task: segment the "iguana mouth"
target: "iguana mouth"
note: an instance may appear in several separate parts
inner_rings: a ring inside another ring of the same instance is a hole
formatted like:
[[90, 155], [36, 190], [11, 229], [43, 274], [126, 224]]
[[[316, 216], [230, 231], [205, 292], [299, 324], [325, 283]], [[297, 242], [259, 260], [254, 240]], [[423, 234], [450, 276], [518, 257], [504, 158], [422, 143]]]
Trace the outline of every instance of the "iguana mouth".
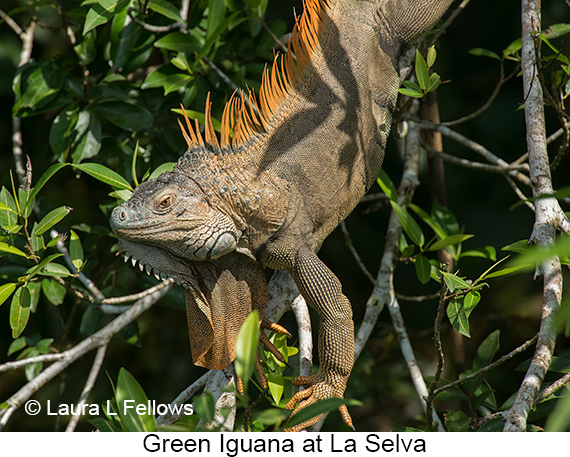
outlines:
[[[161, 280], [173, 279], [178, 284], [182, 284], [182, 280], [185, 266], [181, 260], [176, 258], [167, 251], [155, 246], [130, 242], [123, 240], [119, 240], [119, 249], [116, 256], [122, 255], [125, 262], [131, 262], [132, 266], [138, 266], [141, 271], [153, 276], [160, 281]], [[178, 267], [172, 269], [168, 268], [166, 273], [161, 267], [173, 262], [178, 263]]]

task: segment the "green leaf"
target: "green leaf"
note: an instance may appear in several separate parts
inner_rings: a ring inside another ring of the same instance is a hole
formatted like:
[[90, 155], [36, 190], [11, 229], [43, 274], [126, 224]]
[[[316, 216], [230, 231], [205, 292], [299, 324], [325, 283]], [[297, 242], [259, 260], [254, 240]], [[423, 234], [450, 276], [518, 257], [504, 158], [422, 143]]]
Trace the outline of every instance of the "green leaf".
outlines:
[[[49, 136], [49, 143], [52, 150], [57, 157], [65, 157], [71, 146], [72, 135], [78, 119], [78, 108], [76, 104], [72, 104], [61, 110], [55, 118], [51, 126]], [[65, 165], [63, 164], [55, 164], [58, 165]]]
[[420, 52], [416, 48], [416, 56], [415, 71], [417, 80], [420, 87], [425, 91], [429, 86], [429, 73], [427, 64]]
[[444, 239], [448, 236], [446, 232], [441, 228], [440, 224], [435, 221], [430, 215], [421, 208], [413, 203], [409, 203], [408, 207], [416, 213], [421, 219], [424, 222], [431, 228], [440, 239]]
[[28, 269], [25, 273], [29, 276], [27, 278], [28, 282], [31, 279], [41, 271], [44, 267], [57, 258], [58, 258], [64, 255], [60, 253], [56, 253], [58, 254], [53, 254], [48, 256], [45, 258], [37, 265]]
[[[212, 35], [208, 34], [209, 37], [204, 44], [201, 50], [198, 54], [196, 58], [196, 62], [199, 63], [203, 56], [207, 55], [212, 47], [217, 41], [222, 32], [229, 30], [230, 23], [234, 27], [246, 19], [245, 15], [235, 22], [234, 19], [238, 16], [239, 12], [235, 12], [228, 17], [221, 23], [217, 27], [211, 34]], [[220, 3], [224, 0], [209, 0]]]
[[27, 258], [29, 257], [23, 252], [19, 249], [6, 243], [2, 242], [0, 242], [0, 252], [6, 252], [6, 253], [18, 255]]
[[73, 164], [73, 167], [78, 169], [88, 174], [96, 179], [117, 189], [129, 190], [133, 190], [130, 184], [119, 174], [103, 165], [95, 163], [86, 163], [84, 164]]
[[0, 305], [2, 305], [9, 297], [16, 288], [17, 284], [18, 283], [7, 283], [0, 286]]
[[426, 92], [432, 92], [436, 90], [439, 86], [441, 83], [441, 79], [439, 75], [440, 74], [433, 72], [430, 76], [428, 82], [428, 86], [426, 90]]
[[73, 265], [74, 265], [77, 270], [80, 270], [83, 265], [84, 254], [80, 239], [75, 231], [70, 230], [70, 245], [69, 250]]
[[215, 417], [215, 403], [212, 395], [208, 390], [204, 394], [195, 397], [193, 401], [194, 412], [198, 415], [205, 424], [210, 424], [214, 421]]
[[450, 322], [455, 329], [462, 334], [470, 338], [469, 323], [468, 318], [465, 311], [463, 297], [452, 299], [449, 304], [447, 310], [447, 315]]
[[117, 38], [111, 42], [111, 57], [113, 70], [121, 73], [129, 60], [136, 44], [141, 34], [141, 27], [137, 24], [131, 21], [126, 27], [122, 27]]
[[51, 177], [61, 169], [68, 165], [67, 163], [57, 163], [49, 167], [42, 175], [36, 184], [31, 191], [28, 200], [28, 205], [31, 203], [33, 206], [33, 202], [36, 196], [43, 187]]
[[484, 246], [486, 247], [476, 248], [471, 250], [463, 251], [460, 255], [460, 259], [465, 257], [469, 257], [482, 258], [490, 260], [494, 262], [496, 261], [496, 249], [492, 246]]
[[428, 68], [431, 68], [434, 64], [437, 56], [437, 52], [434, 44], [429, 49], [427, 55], [427, 64]]
[[[79, 113], [73, 132], [73, 139], [70, 148], [73, 162], [78, 163], [84, 160], [96, 156], [100, 150], [102, 135], [100, 122], [97, 116], [92, 113], [90, 109], [85, 109]], [[60, 157], [60, 160], [64, 160], [64, 157]]]
[[259, 340], [259, 314], [255, 309], [246, 319], [240, 329], [236, 342], [236, 357], [234, 362], [236, 374], [242, 381], [244, 386], [244, 391], [247, 391], [247, 384], [254, 370], [256, 353]]
[[509, 275], [513, 273], [519, 272], [526, 271], [528, 270], [528, 266], [524, 265], [519, 265], [521, 266], [510, 267], [495, 271], [484, 276], [482, 279], [488, 279]]
[[154, 179], [161, 175], [163, 173], [169, 171], [171, 171], [174, 166], [177, 163], [173, 162], [166, 162], [155, 169], [150, 175], [148, 179]]
[[419, 280], [422, 284], [426, 284], [429, 282], [430, 278], [431, 265], [429, 261], [425, 256], [420, 255], [415, 258], [415, 268], [417, 276]]
[[473, 363], [473, 372], [488, 365], [491, 363], [500, 346], [499, 340], [500, 336], [500, 329], [493, 332], [482, 342], [477, 351]]
[[430, 251], [436, 251], [443, 248], [451, 245], [455, 245], [461, 243], [466, 240], [473, 237], [473, 235], [463, 234], [453, 234], [455, 235], [450, 235], [440, 240], [433, 243], [428, 249]]
[[450, 292], [455, 292], [455, 290], [464, 290], [470, 288], [470, 284], [463, 279], [456, 275], [451, 273], [444, 272], [442, 271], [443, 276], [446, 284]]
[[377, 182], [386, 195], [388, 196], [390, 200], [395, 201], [397, 200], [397, 190], [394, 184], [390, 178], [384, 170], [380, 168], [379, 174], [378, 172]]
[[9, 347], [7, 354], [8, 357], [17, 352], [23, 349], [27, 346], [27, 339], [24, 337], [19, 337], [12, 342]]
[[177, 8], [169, 2], [165, 0], [150, 0], [148, 4], [148, 8], [155, 12], [168, 18], [178, 22], [182, 22], [183, 20]]
[[[556, 257], [563, 259], [570, 256], [570, 236], [566, 236], [562, 235], [559, 239], [557, 239], [554, 245], [546, 248], [536, 245], [532, 245], [520, 255], [508, 261], [507, 267], [528, 267], [529, 269], [533, 269], [535, 265], [539, 264], [551, 258]], [[513, 250], [512, 244], [509, 250]]]
[[559, 23], [550, 25], [547, 29], [542, 31], [542, 34], [548, 39], [554, 39], [567, 34], [570, 33], [570, 23]]
[[93, 108], [97, 113], [114, 124], [128, 131], [137, 131], [151, 128], [154, 121], [154, 117], [147, 109], [137, 105], [117, 100], [118, 101], [109, 101], [98, 104]]
[[405, 81], [402, 81], [402, 85], [403, 85], [407, 88], [419, 93], [422, 93], [421, 87], [416, 83], [412, 81], [407, 80], [403, 80]]
[[434, 221], [441, 229], [447, 235], [455, 234], [460, 233], [460, 227], [455, 216], [452, 211], [448, 208], [442, 205], [436, 200], [434, 200], [431, 215]]
[[9, 232], [13, 232], [11, 229], [17, 228], [18, 216], [19, 212], [15, 201], [13, 197], [8, 190], [4, 186], [0, 191], [0, 202], [10, 209], [10, 211], [0, 211], [0, 226]]
[[410, 89], [405, 88], [401, 88], [397, 90], [399, 91], [398, 92], [404, 95], [415, 98], [421, 98], [425, 95], [421, 92], [420, 92]]
[[208, 13], [206, 30], [207, 32], [206, 37], [207, 39], [215, 35], [220, 24], [224, 21], [225, 13], [225, 7], [224, 0], [208, 0]]
[[31, 299], [30, 306], [30, 312], [35, 313], [37, 309], [37, 305], [38, 305], [41, 292], [41, 283], [36, 281], [37, 282], [28, 282], [27, 285], [28, 290], [30, 294]]
[[284, 390], [284, 378], [280, 373], [276, 373], [270, 372], [267, 376], [268, 386], [269, 384], [269, 390], [274, 402], [278, 405], [280, 403]]
[[12, 336], [14, 339], [19, 337], [24, 330], [28, 322], [31, 309], [31, 296], [28, 287], [24, 285], [24, 286], [18, 288], [12, 298], [9, 320], [12, 331]]
[[185, 34], [181, 32], [173, 32], [164, 36], [155, 42], [154, 46], [158, 48], [185, 53], [191, 55], [202, 48], [195, 38], [188, 34]]
[[102, 316], [102, 312], [100, 310], [93, 306], [88, 305], [81, 319], [80, 327], [80, 331], [81, 335], [85, 336], [89, 336], [93, 334], [97, 329], [100, 320]]
[[342, 405], [351, 406], [362, 406], [361, 402], [353, 399], [333, 398], [326, 399], [320, 400], [315, 403], [298, 410], [295, 414], [291, 415], [289, 420], [286, 425], [289, 428], [302, 423], [321, 414], [335, 410]]
[[18, 214], [16, 210], [14, 210], [7, 205], [1, 202], [0, 203], [0, 211], [9, 211], [17, 215]]
[[545, 425], [545, 431], [550, 432], [568, 432], [570, 425], [570, 392], [567, 386], [563, 391], [564, 395], [562, 398], [558, 399], [555, 407], [552, 412], [548, 416]]
[[403, 229], [413, 243], [420, 247], [422, 247], [425, 242], [425, 239], [422, 231], [420, 227], [410, 214], [404, 209], [394, 201], [390, 201], [391, 206], [398, 217], [402, 225]]
[[32, 231], [31, 236], [38, 236], [44, 233], [55, 225], [71, 212], [72, 208], [66, 206], [62, 206], [51, 211], [36, 225], [35, 224]]
[[187, 74], [181, 72], [172, 65], [165, 65], [151, 72], [145, 79], [141, 87], [143, 89], [155, 88], [159, 87], [163, 88], [165, 96], [188, 85], [193, 79], [192, 77]]
[[517, 53], [522, 47], [522, 43], [521, 38], [519, 38], [510, 43], [508, 47], [503, 50], [503, 55], [506, 56], [511, 56]]
[[156, 424], [155, 419], [152, 413], [149, 409], [149, 400], [141, 386], [131, 374], [122, 367], [119, 373], [115, 395], [120, 416], [124, 425], [128, 431], [135, 432], [151, 432], [156, 431]]
[[47, 299], [54, 305], [57, 306], [64, 302], [63, 301], [67, 292], [66, 288], [54, 280], [50, 279], [44, 279], [41, 284], [42, 290]]
[[449, 413], [444, 413], [444, 418], [445, 426], [448, 431], [455, 432], [464, 432], [468, 431], [468, 427], [470, 423], [469, 417], [465, 413], [461, 411]]
[[501, 59], [499, 55], [494, 52], [481, 48], [476, 47], [468, 51], [470, 55], [471, 54], [477, 56], [489, 57], [490, 58], [495, 59], [500, 61]]
[[56, 263], [48, 263], [40, 272], [40, 274], [45, 276], [60, 277], [67, 277], [71, 276], [70, 271], [64, 266], [60, 264]]
[[82, 34], [84, 35], [92, 29], [100, 25], [107, 23], [113, 16], [126, 8], [130, 2], [130, 0], [98, 0], [89, 10], [86, 17]]
[[[13, 114], [16, 116], [23, 116], [34, 111], [38, 112], [56, 97], [60, 91], [68, 74], [69, 70], [58, 67], [54, 60], [41, 60], [39, 63], [31, 62], [27, 64], [18, 71], [21, 72], [21, 84], [18, 92], [21, 93], [13, 107]], [[25, 109], [32, 110], [26, 113]]]

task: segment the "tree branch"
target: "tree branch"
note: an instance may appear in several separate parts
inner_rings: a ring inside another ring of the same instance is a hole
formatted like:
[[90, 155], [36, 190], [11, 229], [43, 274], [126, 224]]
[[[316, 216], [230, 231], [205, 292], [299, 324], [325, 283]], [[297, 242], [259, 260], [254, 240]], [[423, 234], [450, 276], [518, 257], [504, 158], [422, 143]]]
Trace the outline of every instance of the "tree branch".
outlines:
[[77, 412], [73, 415], [68, 424], [65, 431], [68, 432], [73, 432], [81, 416], [81, 405], [85, 404], [98, 376], [104, 360], [107, 348], [106, 344], [99, 347], [96, 354], [93, 364], [80, 397], [78, 404]]
[[528, 177], [518, 171], [509, 169], [509, 164], [494, 154], [483, 146], [453, 130], [446, 126], [422, 121], [417, 121], [422, 129], [428, 129], [437, 131], [459, 143], [465, 147], [470, 149], [477, 153], [490, 163], [503, 168], [507, 173], [523, 183], [527, 185], [531, 185]]
[[[547, 150], [542, 89], [537, 74], [537, 55], [533, 37], [540, 32], [540, 0], [522, 0], [522, 48], [521, 55], [524, 93], [527, 97], [524, 104], [526, 128], [527, 146], [529, 155], [530, 179], [534, 197], [553, 193]], [[552, 257], [541, 263], [540, 268], [543, 279], [543, 297], [541, 322], [537, 344], [534, 355], [514, 402], [503, 431], [526, 431], [528, 413], [535, 403], [540, 386], [551, 362], [556, 339], [556, 327], [554, 323], [554, 314], [560, 305], [562, 292], [562, 275], [559, 257]], [[552, 198], [538, 198], [534, 201], [535, 211], [535, 221], [531, 236], [529, 241], [543, 248], [554, 244], [557, 226], [563, 213], [556, 199]]]

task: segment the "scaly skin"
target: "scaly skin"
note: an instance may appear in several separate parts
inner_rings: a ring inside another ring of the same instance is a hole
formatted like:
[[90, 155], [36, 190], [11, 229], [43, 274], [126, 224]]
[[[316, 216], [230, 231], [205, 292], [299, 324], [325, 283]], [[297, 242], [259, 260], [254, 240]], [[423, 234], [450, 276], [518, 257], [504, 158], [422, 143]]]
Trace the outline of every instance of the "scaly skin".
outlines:
[[[288, 54], [265, 74], [256, 111], [247, 107], [256, 101], [233, 98], [227, 105], [222, 122], [221, 146], [212, 131], [208, 102], [206, 108], [205, 142], [189, 124], [188, 150], [173, 170], [136, 188], [130, 200], [113, 211], [110, 224], [129, 256], [137, 259], [148, 270], [173, 277], [185, 287], [194, 362], [210, 368], [222, 368], [233, 359], [235, 339], [243, 321], [252, 309], [264, 310], [266, 287], [262, 266], [289, 271], [308, 304], [319, 312], [321, 319], [318, 338], [319, 368], [313, 378], [296, 380], [311, 387], [294, 397], [288, 406], [300, 408], [324, 398], [342, 397], [354, 362], [354, 328], [350, 303], [342, 291], [340, 282], [315, 254], [325, 238], [351, 211], [374, 182], [381, 166], [399, 86], [399, 59], [412, 41], [432, 26], [448, 7], [452, 0], [307, 0], [307, 8], [291, 38], [300, 71]], [[353, 425], [345, 406], [340, 411], [347, 425]], [[316, 422], [315, 418], [291, 429], [300, 430]]]

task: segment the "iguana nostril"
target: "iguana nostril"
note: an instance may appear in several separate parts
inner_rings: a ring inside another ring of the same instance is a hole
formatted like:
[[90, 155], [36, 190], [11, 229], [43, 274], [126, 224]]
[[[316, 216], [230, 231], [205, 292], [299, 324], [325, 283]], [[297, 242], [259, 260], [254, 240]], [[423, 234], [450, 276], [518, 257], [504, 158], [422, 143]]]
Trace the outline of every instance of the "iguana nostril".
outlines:
[[122, 210], [123, 211], [120, 211], [119, 215], [119, 219], [122, 221], [126, 220], [127, 216], [127, 215], [126, 211]]

